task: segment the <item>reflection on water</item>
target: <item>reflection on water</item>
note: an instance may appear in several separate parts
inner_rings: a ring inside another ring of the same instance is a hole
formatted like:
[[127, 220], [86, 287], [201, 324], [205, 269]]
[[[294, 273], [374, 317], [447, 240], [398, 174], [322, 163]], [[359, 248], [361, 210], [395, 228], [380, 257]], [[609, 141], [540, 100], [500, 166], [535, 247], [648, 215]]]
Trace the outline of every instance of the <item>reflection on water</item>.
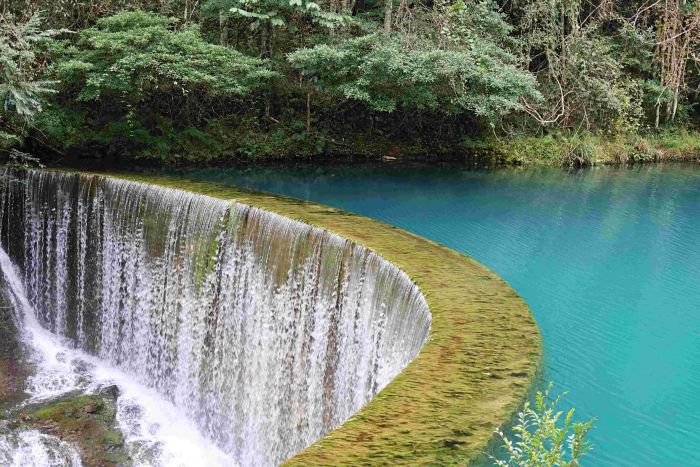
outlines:
[[397, 225], [471, 255], [503, 276], [529, 302], [544, 336], [546, 377], [557, 382], [558, 388], [569, 391], [567, 401], [576, 406], [579, 418], [595, 416], [599, 419], [591, 436], [596, 448], [587, 458], [587, 465], [687, 465], [700, 462], [700, 239], [700, 164], [643, 166], [631, 168], [598, 168], [568, 172], [556, 170], [508, 170], [483, 172], [446, 168], [406, 168], [396, 167], [203, 170], [186, 174], [192, 177], [242, 185], [300, 197], [350, 210]]

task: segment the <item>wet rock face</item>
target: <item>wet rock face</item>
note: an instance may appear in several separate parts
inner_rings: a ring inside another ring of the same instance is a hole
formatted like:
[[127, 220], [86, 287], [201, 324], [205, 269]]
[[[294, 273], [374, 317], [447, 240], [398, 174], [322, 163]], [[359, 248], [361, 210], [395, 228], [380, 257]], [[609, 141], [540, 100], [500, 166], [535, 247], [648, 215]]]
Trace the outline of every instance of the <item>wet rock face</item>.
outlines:
[[16, 337], [16, 328], [12, 316], [11, 310], [0, 293], [0, 413], [24, 399], [26, 395], [24, 392], [25, 382], [29, 373], [29, 369], [25, 361], [22, 348]]
[[21, 430], [33, 429], [72, 444], [79, 450], [83, 466], [117, 466], [130, 465], [131, 460], [124, 445], [124, 437], [116, 427], [116, 398], [119, 390], [114, 387], [106, 388], [95, 395], [74, 394], [64, 396], [58, 399], [43, 403], [29, 405], [12, 413], [10, 420], [10, 429]]

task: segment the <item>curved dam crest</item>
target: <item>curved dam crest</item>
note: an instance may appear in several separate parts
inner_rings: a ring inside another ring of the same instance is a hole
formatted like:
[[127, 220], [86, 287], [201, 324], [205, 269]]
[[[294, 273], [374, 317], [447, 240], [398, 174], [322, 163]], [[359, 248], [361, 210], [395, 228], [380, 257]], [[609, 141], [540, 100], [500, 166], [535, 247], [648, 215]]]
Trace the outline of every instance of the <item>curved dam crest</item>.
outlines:
[[29, 299], [42, 326], [67, 340], [74, 346], [113, 365], [164, 396], [187, 415], [209, 439], [243, 465], [268, 465], [280, 463], [331, 431], [364, 406], [420, 353], [431, 327], [431, 315], [423, 295], [407, 275], [373, 251], [331, 232], [249, 205], [178, 190], [100, 176], [31, 170], [10, 172], [0, 197], [0, 243], [20, 269]]

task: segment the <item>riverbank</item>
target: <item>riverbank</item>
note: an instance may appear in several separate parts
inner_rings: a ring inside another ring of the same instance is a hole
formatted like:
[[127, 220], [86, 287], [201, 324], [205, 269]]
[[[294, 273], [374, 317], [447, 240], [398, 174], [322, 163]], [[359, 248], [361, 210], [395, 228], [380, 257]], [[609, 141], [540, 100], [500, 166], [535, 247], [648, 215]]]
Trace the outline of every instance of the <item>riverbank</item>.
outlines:
[[[677, 162], [700, 161], [700, 132], [682, 130], [643, 134], [594, 135], [589, 133], [560, 133], [537, 136], [528, 136], [469, 138], [439, 146], [410, 143], [395, 143], [379, 140], [357, 141], [358, 154], [335, 152], [330, 153], [330, 160], [369, 162], [374, 160], [386, 162], [405, 161], [453, 163], [478, 167], [519, 166], [584, 167], [606, 165], [660, 162]], [[317, 154], [303, 159], [310, 163], [329, 162], [329, 155]], [[293, 161], [297, 158], [284, 157], [283, 161]]]
[[[81, 149], [58, 154], [39, 145], [33, 145], [24, 149], [30, 154], [36, 155], [45, 165], [63, 167], [79, 167], [87, 169], [118, 170], [126, 165], [145, 169], [166, 167], [179, 168], [316, 165], [321, 166], [397, 163], [445, 164], [483, 168], [516, 166], [559, 167], [580, 167], [678, 161], [693, 162], [700, 161], [700, 132], [683, 130], [644, 134], [624, 134], [601, 136], [588, 133], [574, 134], [561, 133], [539, 136], [464, 138], [446, 141], [442, 144], [417, 140], [396, 140], [376, 134], [349, 134], [343, 137], [324, 137], [317, 135], [298, 138], [293, 134], [286, 135], [286, 145], [269, 135], [250, 135], [246, 137], [227, 139], [227, 147], [193, 147], [187, 154], [174, 154], [168, 159], [119, 154], [113, 155]], [[248, 138], [256, 138], [254, 148], [248, 147]]]
[[656, 162], [700, 161], [700, 132], [665, 132], [647, 135], [631, 134], [608, 136], [600, 136], [588, 134], [578, 135], [550, 135], [538, 137], [524, 137], [505, 139], [493, 139], [486, 141], [465, 141], [465, 146], [475, 152], [483, 149], [486, 154], [491, 153], [497, 160], [506, 165], [567, 166], [581, 167], [602, 165]]
[[[520, 136], [506, 137], [490, 136], [479, 138], [464, 137], [460, 140], [436, 142], [404, 141], [394, 141], [375, 135], [360, 135], [342, 139], [346, 142], [339, 145], [334, 138], [314, 147], [323, 147], [323, 152], [309, 148], [297, 148], [298, 153], [286, 153], [280, 148], [279, 156], [265, 151], [254, 157], [236, 159], [232, 165], [246, 164], [251, 162], [262, 165], [295, 163], [301, 161], [312, 164], [356, 163], [409, 161], [433, 163], [458, 163], [477, 167], [508, 166], [531, 166], [582, 167], [604, 165], [680, 161], [700, 161], [700, 132], [679, 130], [644, 134], [595, 135], [590, 133], [559, 133], [536, 136]], [[227, 165], [226, 161], [211, 161]]]

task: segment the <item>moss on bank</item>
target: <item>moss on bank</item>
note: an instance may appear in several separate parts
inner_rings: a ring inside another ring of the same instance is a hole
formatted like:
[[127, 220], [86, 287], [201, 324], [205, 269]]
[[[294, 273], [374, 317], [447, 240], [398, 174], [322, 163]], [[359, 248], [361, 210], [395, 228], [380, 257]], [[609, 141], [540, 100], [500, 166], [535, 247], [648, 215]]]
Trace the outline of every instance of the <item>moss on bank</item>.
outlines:
[[466, 140], [462, 143], [466, 151], [473, 154], [477, 160], [491, 160], [497, 163], [508, 165], [571, 166], [588, 166], [642, 162], [679, 161], [700, 161], [700, 133], [696, 132], [677, 131], [645, 135], [633, 134], [623, 134], [608, 136], [598, 136], [586, 133], [582, 134], [553, 134], [544, 136], [516, 137], [504, 139]]
[[369, 464], [462, 465], [479, 459], [492, 438], [494, 429], [508, 422], [528, 392], [541, 359], [540, 335], [529, 309], [520, 297], [494, 273], [469, 258], [450, 249], [387, 224], [332, 208], [276, 195], [176, 177], [144, 174], [101, 173], [110, 176], [186, 190], [224, 199], [233, 199], [329, 230], [372, 249], [407, 273], [424, 294], [433, 317], [429, 341], [415, 360], [366, 406], [340, 427], [288, 461], [287, 465], [365, 465]]

